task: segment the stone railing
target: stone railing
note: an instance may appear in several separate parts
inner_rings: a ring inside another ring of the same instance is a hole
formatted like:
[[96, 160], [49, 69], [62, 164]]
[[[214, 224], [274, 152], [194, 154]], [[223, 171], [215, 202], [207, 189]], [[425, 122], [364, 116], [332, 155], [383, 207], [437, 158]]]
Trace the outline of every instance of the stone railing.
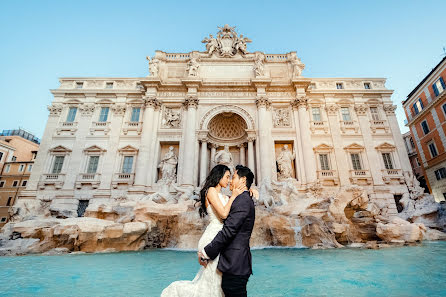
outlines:
[[106, 136], [110, 130], [110, 122], [92, 122], [92, 125], [90, 129], [90, 134], [93, 135], [95, 131], [103, 131]]
[[383, 180], [385, 183], [389, 183], [393, 180], [398, 182], [400, 183], [404, 183], [404, 177], [402, 173], [402, 169], [383, 169], [382, 171], [381, 169]]
[[42, 174], [39, 183], [39, 188], [44, 190], [45, 186], [52, 185], [57, 189], [59, 189], [63, 186], [65, 179], [65, 174], [57, 173], [50, 173], [46, 174]]
[[359, 129], [359, 127], [355, 120], [345, 121], [341, 120], [340, 122], [340, 126], [342, 133], [346, 133], [346, 131], [353, 131], [353, 129], [355, 133], [358, 133]]
[[338, 175], [336, 170], [318, 170], [317, 172], [318, 178], [324, 186], [325, 185], [337, 185], [339, 184], [339, 180]]
[[375, 132], [380, 129], [385, 131], [387, 134], [390, 130], [390, 128], [387, 124], [387, 121], [385, 120], [370, 120], [370, 127], [373, 133], [377, 133]]
[[77, 130], [78, 123], [76, 122], [62, 122], [58, 128], [56, 130], [56, 135], [67, 134], [67, 133], [73, 135], [74, 135]]
[[311, 121], [310, 124], [310, 129], [312, 133], [315, 133], [316, 130], [320, 130], [324, 132], [324, 133], [328, 133], [328, 126], [326, 121]]
[[133, 185], [135, 173], [115, 173], [113, 177], [112, 183], [112, 187], [115, 188], [117, 188], [119, 184], [130, 185], [128, 186]]
[[350, 170], [350, 182], [353, 184], [370, 184], [372, 183], [372, 179], [369, 170]]
[[76, 183], [76, 188], [80, 189], [82, 186], [83, 185], [88, 184], [92, 185], [93, 188], [97, 188], [99, 186], [101, 174], [97, 173], [80, 173], [77, 178]]
[[137, 134], [140, 135], [142, 130], [142, 122], [125, 122], [123, 129], [123, 134], [126, 135], [127, 135], [129, 131], [136, 131]]
[[271, 62], [284, 62], [288, 61], [288, 58], [286, 54], [266, 54], [265, 57], [266, 61]]
[[190, 54], [180, 53], [168, 53], [170, 54], [166, 54], [166, 60], [186, 60], [190, 58]]
[[63, 122], [62, 125], [62, 127], [77, 127], [77, 122]]

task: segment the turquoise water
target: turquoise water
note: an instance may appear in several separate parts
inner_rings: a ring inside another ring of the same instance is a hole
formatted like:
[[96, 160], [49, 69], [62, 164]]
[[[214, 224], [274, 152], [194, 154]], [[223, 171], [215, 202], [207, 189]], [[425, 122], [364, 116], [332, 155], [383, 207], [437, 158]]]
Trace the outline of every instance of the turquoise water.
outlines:
[[[446, 296], [446, 242], [426, 242], [419, 246], [392, 248], [377, 250], [345, 249], [325, 250], [291, 249], [275, 249], [253, 250], [254, 273], [248, 284], [248, 296], [436, 296]], [[195, 252], [184, 252], [168, 250], [150, 250], [141, 252], [44, 256], [0, 257], [0, 296], [159, 296], [162, 289], [174, 280], [192, 279], [198, 269]]]

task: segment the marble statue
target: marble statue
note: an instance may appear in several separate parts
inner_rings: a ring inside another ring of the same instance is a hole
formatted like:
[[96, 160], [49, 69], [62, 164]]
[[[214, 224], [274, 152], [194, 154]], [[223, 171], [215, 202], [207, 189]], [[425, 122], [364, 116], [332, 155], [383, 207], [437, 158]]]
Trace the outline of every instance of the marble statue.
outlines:
[[206, 51], [209, 55], [209, 57], [216, 53], [220, 56], [225, 57], [231, 57], [237, 54], [237, 53], [246, 54], [248, 53], [247, 48], [247, 44], [252, 41], [246, 37], [242, 35], [238, 36], [238, 35], [235, 31], [235, 27], [232, 27], [226, 24], [226, 25], [222, 27], [218, 27], [220, 31], [217, 34], [217, 38], [214, 38], [212, 34], [202, 40], [202, 43], [206, 43]]
[[229, 146], [227, 145], [225, 145], [223, 150], [221, 150], [216, 154], [215, 159], [215, 164], [220, 164], [228, 166], [232, 172], [234, 171], [234, 167], [232, 155], [229, 151]]
[[196, 58], [194, 57], [192, 57], [187, 64], [187, 68], [186, 69], [188, 72], [188, 76], [190, 76], [194, 77], [198, 76], [198, 72], [199, 64]]
[[264, 66], [264, 56], [261, 54], [257, 53], [256, 56], [254, 66], [255, 76], [258, 77], [262, 77], [265, 75]]
[[159, 60], [155, 58], [151, 59], [148, 55], [147, 58], [148, 62], [149, 60], [149, 70], [151, 74], [151, 76], [156, 77], [160, 76], [159, 75]]
[[292, 162], [295, 158], [295, 154], [291, 152], [288, 148], [288, 145], [284, 145], [278, 157], [277, 158], [277, 162], [279, 169], [279, 179], [283, 179], [292, 178], [293, 167], [292, 166]]
[[178, 158], [175, 153], [174, 151], [174, 147], [170, 145], [169, 150], [169, 151], [165, 154], [158, 167], [159, 168], [161, 168], [161, 174], [162, 176], [161, 181], [167, 184], [172, 183], [176, 181], [176, 167], [178, 163]]

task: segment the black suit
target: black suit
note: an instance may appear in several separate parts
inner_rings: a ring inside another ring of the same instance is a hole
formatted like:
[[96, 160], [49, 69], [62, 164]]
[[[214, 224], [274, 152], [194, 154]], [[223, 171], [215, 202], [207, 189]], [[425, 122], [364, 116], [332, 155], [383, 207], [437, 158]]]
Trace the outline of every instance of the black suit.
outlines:
[[222, 287], [226, 297], [237, 296], [246, 296], [246, 284], [250, 275], [252, 274], [252, 263], [249, 243], [255, 220], [255, 210], [254, 203], [247, 190], [238, 196], [234, 201], [232, 205], [228, 216], [221, 231], [216, 236], [204, 249], [209, 258], [214, 259], [220, 254], [219, 262], [217, 267], [223, 274]]

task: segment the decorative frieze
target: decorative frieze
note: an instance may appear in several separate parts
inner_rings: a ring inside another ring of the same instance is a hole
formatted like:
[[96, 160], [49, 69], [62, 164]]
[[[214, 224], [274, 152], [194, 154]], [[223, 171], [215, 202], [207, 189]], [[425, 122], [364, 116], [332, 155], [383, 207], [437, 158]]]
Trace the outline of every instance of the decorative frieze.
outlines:
[[181, 109], [177, 108], [177, 109], [172, 108], [168, 108], [166, 107], [163, 112], [162, 125], [165, 128], [180, 128], [181, 124]]
[[386, 106], [385, 104], [383, 108], [387, 115], [394, 115], [395, 113], [395, 109], [396, 111], [397, 106], [392, 104], [387, 104]]
[[277, 109], [274, 109], [274, 114], [273, 112], [274, 118], [274, 127], [291, 127], [291, 120], [290, 109], [288, 108], [281, 108]]
[[367, 109], [368, 109], [367, 105], [363, 104], [359, 104], [361, 105], [355, 105], [354, 108], [357, 114], [357, 115], [364, 116], [367, 114]]
[[95, 109], [95, 105], [93, 104], [84, 104], [79, 107], [79, 111], [80, 110], [82, 116], [91, 116], [93, 113]]
[[113, 111], [115, 115], [119, 116], [123, 116], [126, 110], [126, 106], [121, 104], [117, 104], [117, 105], [112, 106], [112, 111]]
[[54, 104], [47, 106], [48, 111], [50, 112], [50, 116], [60, 116], [61, 113], [63, 108], [62, 105], [58, 104]]
[[339, 108], [339, 106], [335, 104], [329, 104], [325, 106], [325, 109], [328, 115], [337, 115]]

